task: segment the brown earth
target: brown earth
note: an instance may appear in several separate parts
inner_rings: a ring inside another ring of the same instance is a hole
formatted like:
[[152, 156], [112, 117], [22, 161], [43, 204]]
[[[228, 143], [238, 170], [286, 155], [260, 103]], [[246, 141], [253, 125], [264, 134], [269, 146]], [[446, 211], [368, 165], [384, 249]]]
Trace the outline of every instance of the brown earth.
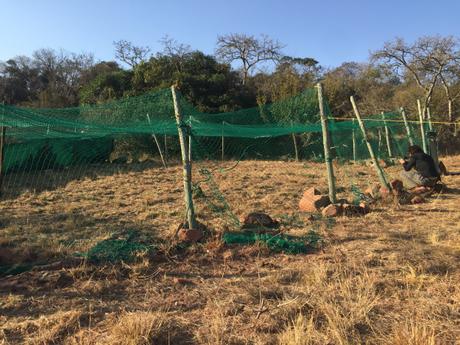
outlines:
[[[308, 162], [244, 161], [234, 167], [234, 162], [226, 162], [220, 165], [198, 164], [194, 172], [194, 181], [207, 180], [197, 168], [213, 169], [214, 180], [235, 216], [241, 219], [251, 211], [263, 211], [281, 222], [280, 231], [300, 236], [313, 229], [323, 237], [322, 247], [309, 255], [270, 254], [264, 246], [224, 247], [218, 239], [219, 234], [234, 227], [235, 220], [207, 182], [203, 182], [195, 197], [199, 219], [216, 236], [183, 251], [171, 250], [171, 240], [183, 218], [181, 172], [177, 166], [166, 169], [156, 167], [138, 168], [117, 173], [98, 173], [37, 193], [25, 192], [17, 196], [7, 195], [0, 203], [0, 266], [37, 263], [47, 266], [13, 276], [0, 278], [0, 344], [354, 344], [460, 344], [460, 175], [443, 178], [449, 189], [432, 196], [425, 204], [398, 206], [390, 203], [373, 206], [372, 212], [363, 217], [325, 219], [298, 212], [298, 202], [306, 188], [327, 186], [324, 164]], [[118, 232], [135, 230], [158, 245], [158, 254], [139, 257], [135, 264], [95, 265], [69, 258]], [[377, 180], [371, 166], [346, 164], [335, 167], [341, 197], [350, 198], [352, 184], [364, 190]], [[460, 171], [460, 156], [443, 159], [450, 170]], [[386, 172], [396, 178], [398, 167], [387, 167]]]

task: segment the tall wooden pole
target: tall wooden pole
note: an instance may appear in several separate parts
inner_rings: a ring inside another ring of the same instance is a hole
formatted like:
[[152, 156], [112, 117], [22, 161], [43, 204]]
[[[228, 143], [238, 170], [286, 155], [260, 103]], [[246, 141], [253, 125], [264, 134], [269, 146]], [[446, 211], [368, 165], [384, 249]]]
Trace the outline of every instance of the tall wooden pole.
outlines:
[[[152, 137], [153, 137], [160, 155], [161, 160], [164, 168], [167, 168], [167, 165], [162, 152], [159, 142], [155, 133], [152, 133]], [[151, 122], [149, 114], [147, 114], [147, 117], [149, 125], [151, 124]]]
[[178, 103], [176, 91], [174, 86], [172, 86], [171, 89], [173, 99], [176, 122], [178, 127], [178, 132], [181, 151], [181, 155], [183, 166], [183, 176], [184, 194], [184, 198], [186, 209], [186, 216], [188, 224], [187, 224], [189, 229], [193, 229], [196, 228], [196, 222], [193, 203], [192, 192], [192, 174], [191, 163], [189, 159], [189, 155], [187, 145], [187, 134], [186, 125], [183, 120], [179, 103]]
[[352, 120], [353, 125], [352, 132], [352, 147], [353, 159], [355, 163], [357, 159], [357, 150], [356, 139], [356, 135], [354, 127], [354, 120]]
[[322, 90], [322, 86], [319, 82], [316, 86], [318, 95], [318, 99], [319, 109], [321, 121], [323, 141], [324, 151], [324, 156], [327, 169], [329, 196], [331, 203], [336, 203], [337, 201], [336, 196], [335, 179], [332, 162], [332, 158], [330, 152], [330, 138], [328, 126], [328, 121], [326, 116], [324, 112], [324, 107]]
[[384, 123], [385, 129], [385, 134], [387, 147], [388, 155], [389, 157], [393, 157], [392, 150], [391, 142], [390, 133], [387, 122], [386, 121], [385, 113], [383, 111], [382, 113], [382, 119]]
[[431, 119], [431, 112], [429, 107], [427, 107], [426, 109], [427, 119], [430, 132], [431, 131], [433, 131], [433, 127]]
[[429, 152], [430, 156], [434, 159], [436, 169], [439, 174], [441, 174], [441, 170], [439, 165], [438, 148], [437, 140], [437, 136], [436, 132], [431, 131], [433, 132], [428, 133]]
[[419, 121], [421, 134], [422, 140], [423, 151], [426, 153], [427, 151], [427, 145], [425, 132], [423, 120], [423, 116], [421, 104], [419, 99], [417, 99], [417, 105], [419, 117]]
[[191, 117], [189, 117], [189, 128], [187, 140], [188, 140], [188, 158], [189, 162], [192, 162], [192, 144], [191, 127]]
[[379, 164], [379, 163], [376, 157], [373, 149], [368, 137], [367, 132], [357, 107], [353, 96], [351, 95], [350, 100], [352, 104], [355, 115], [358, 121], [360, 127], [371, 158], [373, 162], [380, 182], [382, 186], [388, 188], [386, 189], [391, 190], [389, 183], [387, 181], [383, 171]]
[[405, 111], [403, 107], [401, 107], [400, 110], [404, 123], [406, 131], [408, 137], [409, 145], [412, 146], [414, 145], [414, 141], [411, 129], [408, 122]]

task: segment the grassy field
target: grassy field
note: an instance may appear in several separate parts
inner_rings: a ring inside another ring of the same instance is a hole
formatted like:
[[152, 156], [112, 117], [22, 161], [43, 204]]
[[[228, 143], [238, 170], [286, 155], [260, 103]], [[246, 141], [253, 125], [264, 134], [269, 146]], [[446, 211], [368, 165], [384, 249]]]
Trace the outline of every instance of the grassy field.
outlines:
[[[368, 215], [358, 218], [339, 217], [333, 221], [298, 212], [298, 202], [305, 188], [316, 186], [323, 190], [327, 187], [325, 165], [311, 162], [243, 161], [235, 167], [232, 161], [213, 166], [215, 182], [236, 217], [241, 218], [250, 211], [264, 211], [281, 221], [281, 231], [300, 236], [313, 229], [322, 237], [322, 246], [308, 255], [290, 255], [270, 253], [264, 246], [224, 247], [218, 236], [233, 225], [232, 217], [222, 208], [215, 213], [214, 199], [196, 197], [198, 218], [214, 234], [205, 242], [180, 250], [173, 247], [173, 236], [183, 217], [180, 167], [162, 168], [137, 166], [114, 173], [100, 171], [78, 179], [56, 184], [52, 189], [15, 195], [10, 190], [0, 203], [0, 266], [39, 264], [46, 265], [20, 274], [0, 278], [0, 344], [281, 344], [374, 344], [403, 345], [460, 344], [460, 176], [445, 177], [444, 181], [449, 188], [420, 205], [397, 206], [391, 203], [375, 205]], [[97, 265], [71, 258], [113, 235], [129, 230], [158, 245], [156, 254], [142, 255], [133, 263]], [[354, 183], [363, 190], [376, 180], [373, 168], [363, 165], [344, 164], [336, 167], [340, 197], [351, 197], [350, 187]], [[450, 171], [460, 171], [460, 156], [443, 158]], [[397, 177], [399, 167], [390, 167], [385, 169], [389, 176]], [[208, 183], [202, 183], [202, 191], [207, 197], [213, 193]], [[204, 179], [197, 163], [194, 180]], [[219, 168], [232, 168], [224, 172]]]

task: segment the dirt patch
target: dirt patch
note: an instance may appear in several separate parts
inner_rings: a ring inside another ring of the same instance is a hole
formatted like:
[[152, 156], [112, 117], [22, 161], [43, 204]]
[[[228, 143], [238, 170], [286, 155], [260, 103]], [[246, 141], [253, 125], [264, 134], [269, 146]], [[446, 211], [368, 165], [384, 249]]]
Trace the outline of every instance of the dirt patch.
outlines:
[[[162, 257], [140, 256], [136, 261], [113, 264], [91, 264], [84, 261], [74, 265], [59, 265], [0, 279], [0, 342], [11, 343], [107, 344], [152, 342], [190, 344], [293, 344], [299, 335], [309, 344], [412, 344], [418, 338], [420, 344], [454, 344], [460, 336], [460, 289], [459, 176], [448, 176], [444, 180], [448, 188], [428, 198], [426, 203], [414, 205], [375, 205], [370, 213], [358, 218], [339, 217], [331, 219], [298, 211], [299, 196], [309, 187], [327, 185], [323, 163], [245, 161], [228, 171], [217, 169], [213, 177], [227, 204], [217, 198], [211, 185], [202, 182], [196, 209], [199, 221], [211, 229], [207, 242], [188, 245], [186, 253], [172, 250], [167, 246], [183, 219], [180, 167], [164, 169], [153, 167], [136, 171], [91, 176], [35, 194], [26, 193], [0, 201], [0, 242], [2, 262], [8, 264], [30, 263], [39, 260], [51, 264], [85, 251], [123, 231], [134, 231], [154, 245]], [[306, 236], [311, 230], [321, 235], [323, 242], [321, 250], [305, 255], [275, 254], [259, 243], [251, 246], [223, 246], [218, 237], [225, 231], [233, 230], [249, 212], [265, 212], [280, 222], [277, 231], [290, 236]], [[363, 191], [377, 181], [372, 168], [359, 164], [335, 164], [338, 185], [341, 189], [338, 197], [351, 200], [357, 188]], [[460, 157], [442, 158], [451, 171], [460, 171]], [[392, 166], [385, 169], [391, 178], [398, 176], [398, 167]], [[231, 167], [235, 162], [225, 162], [215, 167]], [[196, 164], [194, 174], [198, 181], [200, 164]]]

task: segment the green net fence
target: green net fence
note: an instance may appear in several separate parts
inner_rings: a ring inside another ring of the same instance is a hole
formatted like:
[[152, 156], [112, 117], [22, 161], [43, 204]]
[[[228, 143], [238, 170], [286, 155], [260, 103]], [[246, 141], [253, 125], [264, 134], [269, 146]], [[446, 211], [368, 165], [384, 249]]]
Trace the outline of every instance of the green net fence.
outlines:
[[[4, 198], [17, 195], [25, 191], [41, 191], [55, 188], [82, 177], [114, 174], [128, 166], [145, 164], [155, 168], [161, 168], [160, 152], [165, 163], [172, 166], [180, 164], [180, 152], [171, 90], [167, 89], [139, 96], [126, 98], [106, 103], [59, 109], [37, 109], [0, 105], [0, 125], [3, 129], [2, 194]], [[221, 190], [220, 181], [228, 179], [228, 173], [243, 160], [303, 160], [324, 161], [317, 89], [308, 89], [298, 95], [273, 103], [227, 113], [209, 114], [200, 112], [179, 94], [178, 100], [189, 135], [192, 161], [197, 162], [198, 170], [193, 177], [193, 194], [196, 203], [206, 204], [207, 209], [230, 230], [238, 230], [241, 225]], [[399, 112], [369, 115], [364, 118], [371, 144], [377, 156], [384, 159], [392, 157], [404, 156], [408, 145], [407, 131]], [[327, 115], [334, 157], [339, 161], [356, 161], [369, 159], [369, 154], [357, 122], [351, 119], [335, 119], [328, 105], [324, 100], [324, 108]], [[244, 238], [230, 236], [226, 240], [246, 243], [263, 242], [272, 248], [288, 252], [301, 252], [306, 250], [309, 240], [294, 240], [280, 236], [272, 238], [247, 233]], [[104, 253], [107, 246], [115, 246], [122, 252], [140, 249], [122, 240], [109, 237], [110, 242], [103, 242], [95, 251]], [[420, 127], [416, 122], [409, 122], [416, 144], [421, 144]], [[354, 172], [350, 172], [350, 183], [352, 188]], [[109, 261], [112, 254], [106, 254]], [[221, 165], [222, 160], [229, 164]]]

